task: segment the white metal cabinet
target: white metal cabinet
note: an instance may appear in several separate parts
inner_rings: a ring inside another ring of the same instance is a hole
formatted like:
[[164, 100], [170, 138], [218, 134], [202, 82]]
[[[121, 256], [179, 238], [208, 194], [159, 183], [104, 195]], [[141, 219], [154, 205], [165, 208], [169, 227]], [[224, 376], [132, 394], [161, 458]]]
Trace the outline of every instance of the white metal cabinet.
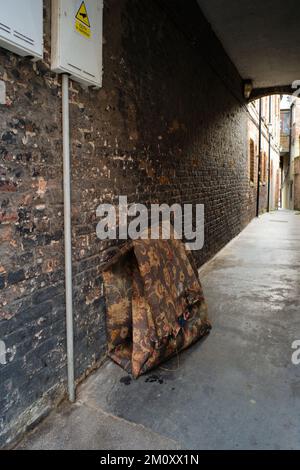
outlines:
[[83, 84], [98, 87], [102, 87], [102, 50], [103, 40], [102, 36], [103, 22], [103, 0], [52, 0], [52, 70], [59, 73], [66, 73], [70, 74], [71, 78]]
[[22, 56], [30, 56], [36, 60], [43, 58], [43, 0], [0, 0], [0, 46]]

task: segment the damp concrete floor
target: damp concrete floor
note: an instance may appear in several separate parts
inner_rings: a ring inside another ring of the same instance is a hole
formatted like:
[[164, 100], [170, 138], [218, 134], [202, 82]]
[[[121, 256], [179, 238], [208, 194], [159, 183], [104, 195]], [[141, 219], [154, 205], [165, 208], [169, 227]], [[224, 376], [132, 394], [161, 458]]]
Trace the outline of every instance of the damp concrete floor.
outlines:
[[109, 360], [80, 387], [77, 404], [72, 405], [64, 404], [49, 417], [19, 445], [19, 449], [97, 449], [101, 450], [154, 449], [300, 449], [300, 366], [292, 364], [292, 343], [300, 338], [300, 215], [294, 212], [278, 211], [253, 220], [249, 226], [211, 261], [200, 270], [213, 328], [209, 336], [158, 369], [136, 381], [131, 380], [123, 370]]

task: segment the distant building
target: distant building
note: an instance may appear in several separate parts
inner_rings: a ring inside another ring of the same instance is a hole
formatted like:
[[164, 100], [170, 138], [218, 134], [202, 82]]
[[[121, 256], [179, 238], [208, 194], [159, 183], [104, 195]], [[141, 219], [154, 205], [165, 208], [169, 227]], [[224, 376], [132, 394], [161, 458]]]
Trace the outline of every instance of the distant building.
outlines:
[[283, 96], [281, 102], [281, 136], [280, 143], [281, 189], [281, 207], [287, 209], [300, 210], [300, 99], [295, 97], [287, 96]]
[[[249, 116], [248, 131], [248, 152], [249, 158], [248, 169], [250, 190], [249, 197], [257, 202], [257, 213], [261, 214], [266, 211], [278, 209], [280, 196], [280, 95], [273, 95], [253, 102], [248, 105]], [[259, 185], [258, 182], [258, 174], [259, 176]]]

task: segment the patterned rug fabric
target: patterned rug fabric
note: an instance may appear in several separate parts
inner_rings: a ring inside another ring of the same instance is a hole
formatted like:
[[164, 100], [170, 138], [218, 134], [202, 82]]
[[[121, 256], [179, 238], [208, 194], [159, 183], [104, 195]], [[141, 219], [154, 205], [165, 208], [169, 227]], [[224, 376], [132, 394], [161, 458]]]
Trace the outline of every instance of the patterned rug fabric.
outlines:
[[107, 309], [107, 322], [108, 354], [117, 363], [136, 378], [164, 361], [209, 333], [211, 325], [207, 317], [207, 309], [197, 271], [190, 253], [186, 252], [184, 244], [179, 240], [154, 240], [147, 239], [133, 241], [127, 244], [108, 264], [103, 272]]

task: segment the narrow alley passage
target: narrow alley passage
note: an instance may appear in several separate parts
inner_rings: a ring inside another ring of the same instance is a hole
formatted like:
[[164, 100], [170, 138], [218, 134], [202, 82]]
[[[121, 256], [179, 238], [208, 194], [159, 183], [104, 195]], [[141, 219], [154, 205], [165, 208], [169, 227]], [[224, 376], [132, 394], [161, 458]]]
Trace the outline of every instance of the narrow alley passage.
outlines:
[[292, 363], [292, 343], [300, 338], [299, 298], [300, 288], [300, 213], [279, 210], [252, 221], [246, 229], [209, 263], [202, 268], [200, 275], [205, 291], [213, 326], [211, 336], [162, 366], [163, 367], [136, 381], [131, 380], [118, 365], [108, 362], [85, 382], [79, 392], [78, 402], [74, 406], [65, 405], [46, 420], [19, 448], [34, 449], [106, 449], [108, 444], [110, 449], [177, 449], [238, 449], [291, 449], [300, 447], [300, 367]]

